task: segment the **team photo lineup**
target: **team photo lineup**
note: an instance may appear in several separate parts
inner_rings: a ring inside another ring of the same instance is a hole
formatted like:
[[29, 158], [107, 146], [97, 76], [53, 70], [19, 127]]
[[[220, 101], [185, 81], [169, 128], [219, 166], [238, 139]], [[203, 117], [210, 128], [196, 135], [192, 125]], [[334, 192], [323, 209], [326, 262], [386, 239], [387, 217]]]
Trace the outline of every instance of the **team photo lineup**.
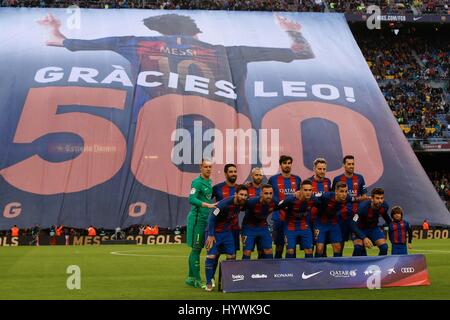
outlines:
[[[193, 181], [188, 201], [193, 206], [187, 217], [187, 243], [192, 249], [189, 258], [189, 273], [186, 284], [212, 291], [215, 285], [214, 279], [220, 254], [225, 254], [227, 259], [237, 259], [237, 253], [242, 247], [242, 260], [250, 259], [253, 251], [257, 251], [259, 259], [282, 259], [286, 247], [284, 258], [297, 258], [297, 244], [303, 252], [305, 258], [316, 258], [327, 257], [326, 246], [331, 244], [333, 257], [342, 257], [345, 243], [350, 240], [354, 245], [353, 256], [367, 256], [367, 249], [378, 246], [380, 256], [389, 254], [385, 235], [379, 225], [380, 219], [387, 226], [393, 255], [407, 254], [407, 248], [411, 249], [412, 231], [410, 224], [403, 219], [403, 210], [400, 206], [388, 207], [383, 188], [374, 187], [369, 195], [362, 175], [355, 173], [355, 157], [349, 154], [342, 159], [344, 173], [331, 180], [326, 177], [327, 169], [327, 161], [323, 158], [315, 159], [313, 165], [314, 175], [305, 180], [291, 173], [293, 162], [292, 156], [282, 155], [279, 160], [280, 173], [271, 177], [267, 183], [263, 183], [263, 170], [257, 166], [251, 170], [251, 180], [243, 184], [236, 184], [238, 176], [236, 165], [227, 163], [224, 167], [225, 181], [212, 186], [210, 178], [213, 165], [211, 160], [203, 159], [200, 168], [200, 176]], [[204, 270], [207, 284], [203, 284], [200, 269], [200, 254], [203, 246], [207, 252]], [[241, 225], [239, 223], [239, 213], [244, 215]]]
[[[450, 299], [450, 79], [450, 8], [447, 0], [406, 1], [262, 0], [127, 0], [121, 1], [45, 0], [0, 0], [0, 237], [0, 299], [125, 300], [171, 300], [169, 305], [155, 303], [155, 310], [162, 310], [166, 316], [201, 317], [250, 315], [245, 308], [231, 311], [231, 306], [268, 306], [274, 316], [278, 312], [276, 300], [305, 311], [299, 300], [410, 300]], [[210, 309], [211, 300], [227, 300]]]

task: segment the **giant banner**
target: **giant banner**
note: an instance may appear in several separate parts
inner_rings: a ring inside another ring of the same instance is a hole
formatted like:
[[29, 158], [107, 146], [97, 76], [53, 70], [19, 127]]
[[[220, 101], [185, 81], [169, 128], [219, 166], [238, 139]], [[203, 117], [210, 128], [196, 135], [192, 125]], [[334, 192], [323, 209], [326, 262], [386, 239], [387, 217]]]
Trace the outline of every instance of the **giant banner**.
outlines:
[[238, 182], [246, 181], [252, 167], [261, 166], [267, 178], [278, 172], [278, 156], [289, 153], [294, 159], [293, 172], [304, 179], [312, 175], [312, 161], [320, 155], [328, 160], [328, 176], [332, 178], [343, 172], [341, 162], [344, 155], [353, 154], [356, 160], [356, 172], [363, 174], [369, 190], [375, 186], [385, 187], [387, 201], [392, 205], [401, 205], [413, 224], [428, 218], [432, 224], [450, 224], [450, 217], [394, 119], [348, 27], [344, 16], [340, 14], [200, 11], [19, 9], [1, 8], [0, 16], [0, 230], [14, 225], [28, 227], [38, 223], [44, 228], [57, 223], [82, 229], [90, 225], [112, 229], [137, 224], [157, 224], [162, 227], [185, 226], [191, 180], [198, 176], [198, 165], [203, 157], [214, 158], [213, 184], [223, 181], [223, 164], [233, 162], [238, 166]]

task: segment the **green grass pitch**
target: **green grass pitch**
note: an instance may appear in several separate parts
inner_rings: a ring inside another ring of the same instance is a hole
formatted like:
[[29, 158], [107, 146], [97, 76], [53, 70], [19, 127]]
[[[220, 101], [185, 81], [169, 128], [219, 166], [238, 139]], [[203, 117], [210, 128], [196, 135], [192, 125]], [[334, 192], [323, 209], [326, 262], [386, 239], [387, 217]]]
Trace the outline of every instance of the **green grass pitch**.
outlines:
[[[186, 245], [150, 245], [144, 246], [124, 245], [79, 246], [0, 247], [0, 299], [174, 299], [230, 299], [234, 300], [245, 299], [450, 299], [450, 240], [415, 240], [411, 253], [423, 253], [426, 257], [432, 286], [387, 288], [378, 290], [358, 289], [289, 291], [281, 292], [232, 293], [210, 292], [190, 287], [184, 284], [187, 271], [187, 258], [189, 251]], [[78, 265], [81, 270], [81, 290], [67, 290], [66, 281], [69, 276], [66, 272], [68, 265]], [[347, 245], [344, 256], [351, 255], [352, 245]], [[378, 249], [371, 249], [368, 254], [377, 255]], [[201, 260], [204, 265], [204, 249]]]

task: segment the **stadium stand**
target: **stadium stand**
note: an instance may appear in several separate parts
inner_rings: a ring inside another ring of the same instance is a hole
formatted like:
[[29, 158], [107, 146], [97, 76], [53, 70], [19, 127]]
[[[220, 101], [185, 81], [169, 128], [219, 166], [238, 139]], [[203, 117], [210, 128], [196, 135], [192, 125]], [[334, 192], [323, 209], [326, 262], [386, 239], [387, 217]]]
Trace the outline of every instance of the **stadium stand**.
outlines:
[[313, 12], [365, 12], [367, 7], [371, 5], [378, 5], [381, 9], [381, 13], [396, 14], [403, 14], [407, 13], [422, 14], [448, 14], [448, 3], [444, 0], [415, 1], [403, 0], [391, 1], [385, 0], [371, 1], [349, 0], [351, 1], [337, 0], [331, 0], [327, 1], [317, 0], [255, 0], [251, 1], [229, 0], [132, 0], [113, 1], [103, 0], [98, 1], [80, 0], [71, 1], [63, 0], [2, 0], [1, 6], [24, 7], [66, 7], [74, 4], [84, 8], [133, 8], [156, 9], [192, 9], [215, 10], [241, 10], [264, 11], [290, 11]]
[[402, 27], [400, 34], [395, 35], [389, 27], [368, 36], [367, 31], [354, 28], [352, 30], [366, 60], [385, 97], [388, 104], [406, 136], [412, 143], [429, 137], [436, 141], [445, 142], [450, 137], [449, 130], [449, 95], [448, 90], [450, 47], [444, 32], [437, 27], [425, 30], [416, 30], [416, 27]]
[[442, 200], [445, 201], [447, 208], [450, 209], [450, 172], [445, 170], [440, 171], [436, 170], [437, 171], [431, 171], [427, 172], [427, 173], [435, 188]]

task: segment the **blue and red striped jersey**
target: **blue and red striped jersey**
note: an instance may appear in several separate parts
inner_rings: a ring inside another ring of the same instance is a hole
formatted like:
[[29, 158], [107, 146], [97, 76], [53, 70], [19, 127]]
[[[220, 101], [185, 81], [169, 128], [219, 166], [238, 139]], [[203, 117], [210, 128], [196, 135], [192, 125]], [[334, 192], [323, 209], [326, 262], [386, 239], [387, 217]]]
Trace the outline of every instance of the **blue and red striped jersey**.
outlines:
[[234, 219], [238, 216], [240, 211], [243, 211], [243, 206], [235, 205], [234, 202], [235, 197], [233, 196], [222, 200], [217, 204], [217, 208], [210, 214], [208, 221], [208, 235], [215, 235], [215, 233], [220, 233], [230, 231], [232, 230], [232, 224]]
[[242, 224], [243, 227], [267, 227], [268, 225], [267, 221], [267, 217], [275, 211], [278, 207], [277, 203], [272, 199], [269, 204], [265, 204], [261, 203], [261, 199], [259, 196], [258, 198], [254, 198], [247, 200], [245, 207], [245, 215]]
[[393, 221], [389, 225], [389, 237], [390, 241], [394, 244], [406, 244], [406, 243], [408, 239], [408, 243], [412, 243], [412, 230], [410, 224], [406, 221], [402, 220], [398, 222]]
[[[234, 196], [236, 188], [235, 186], [228, 186], [226, 182], [224, 180], [224, 182], [214, 185], [213, 188], [212, 199], [213, 197], [216, 201], [220, 201], [224, 199], [229, 197]], [[232, 229], [235, 230], [239, 230], [239, 220], [238, 216], [236, 216], [232, 224]]]
[[363, 195], [367, 193], [367, 190], [365, 185], [365, 181], [363, 176], [355, 173], [353, 176], [349, 178], [344, 175], [346, 174], [342, 174], [338, 176], [337, 176], [333, 179], [332, 190], [334, 191], [336, 184], [340, 181], [341, 181], [347, 184], [348, 190], [348, 194], [353, 197], [358, 197]]
[[[337, 183], [337, 182], [341, 181], [346, 183], [348, 188], [348, 194], [352, 197], [359, 197], [367, 193], [367, 190], [365, 185], [365, 181], [363, 176], [359, 174], [355, 174], [350, 178], [346, 177], [345, 174], [343, 174], [338, 176], [333, 179], [332, 190], [335, 191], [335, 187]], [[357, 212], [358, 208], [358, 202], [354, 201], [352, 208], [352, 215], [353, 215]]]
[[307, 230], [311, 223], [311, 213], [319, 204], [319, 200], [314, 196], [310, 199], [301, 201], [296, 197], [291, 195], [284, 198], [286, 199], [279, 202], [279, 207], [285, 209], [286, 213], [285, 227], [287, 230], [294, 231]]
[[360, 230], [371, 229], [377, 227], [379, 222], [379, 218], [382, 217], [388, 225], [392, 222], [392, 221], [388, 214], [389, 206], [385, 200], [378, 209], [372, 207], [372, 200], [366, 200], [359, 204], [357, 212], [354, 217], [352, 224], [352, 229], [361, 239], [360, 235], [364, 235]]
[[333, 191], [331, 188], [331, 183], [330, 179], [326, 178], [326, 177], [321, 181], [318, 180], [313, 176], [308, 179], [309, 180], [312, 182], [312, 190], [314, 195], [316, 196], [320, 196], [324, 193]]
[[340, 201], [336, 200], [335, 192], [327, 192], [316, 198], [319, 200], [317, 214], [314, 215], [314, 223], [319, 224], [337, 224], [340, 219], [346, 220], [350, 217], [352, 201], [352, 197], [348, 195], [344, 201]]
[[[275, 201], [279, 201], [284, 200], [287, 195], [292, 195], [300, 189], [301, 178], [295, 175], [292, 175], [288, 178], [283, 177], [281, 173], [271, 177], [268, 182], [268, 183], [272, 185], [273, 189], [273, 197]], [[278, 210], [273, 213], [272, 218], [273, 221], [285, 221], [285, 214], [286, 214], [284, 210]]]
[[231, 196], [234, 196], [235, 192], [235, 186], [228, 186], [225, 181], [220, 183], [213, 186], [213, 189], [212, 198], [215, 198], [216, 201], [220, 201]]
[[250, 198], [259, 197], [261, 193], [261, 187], [258, 187], [258, 188], [253, 185], [252, 184], [249, 188], [248, 186], [248, 198]]

